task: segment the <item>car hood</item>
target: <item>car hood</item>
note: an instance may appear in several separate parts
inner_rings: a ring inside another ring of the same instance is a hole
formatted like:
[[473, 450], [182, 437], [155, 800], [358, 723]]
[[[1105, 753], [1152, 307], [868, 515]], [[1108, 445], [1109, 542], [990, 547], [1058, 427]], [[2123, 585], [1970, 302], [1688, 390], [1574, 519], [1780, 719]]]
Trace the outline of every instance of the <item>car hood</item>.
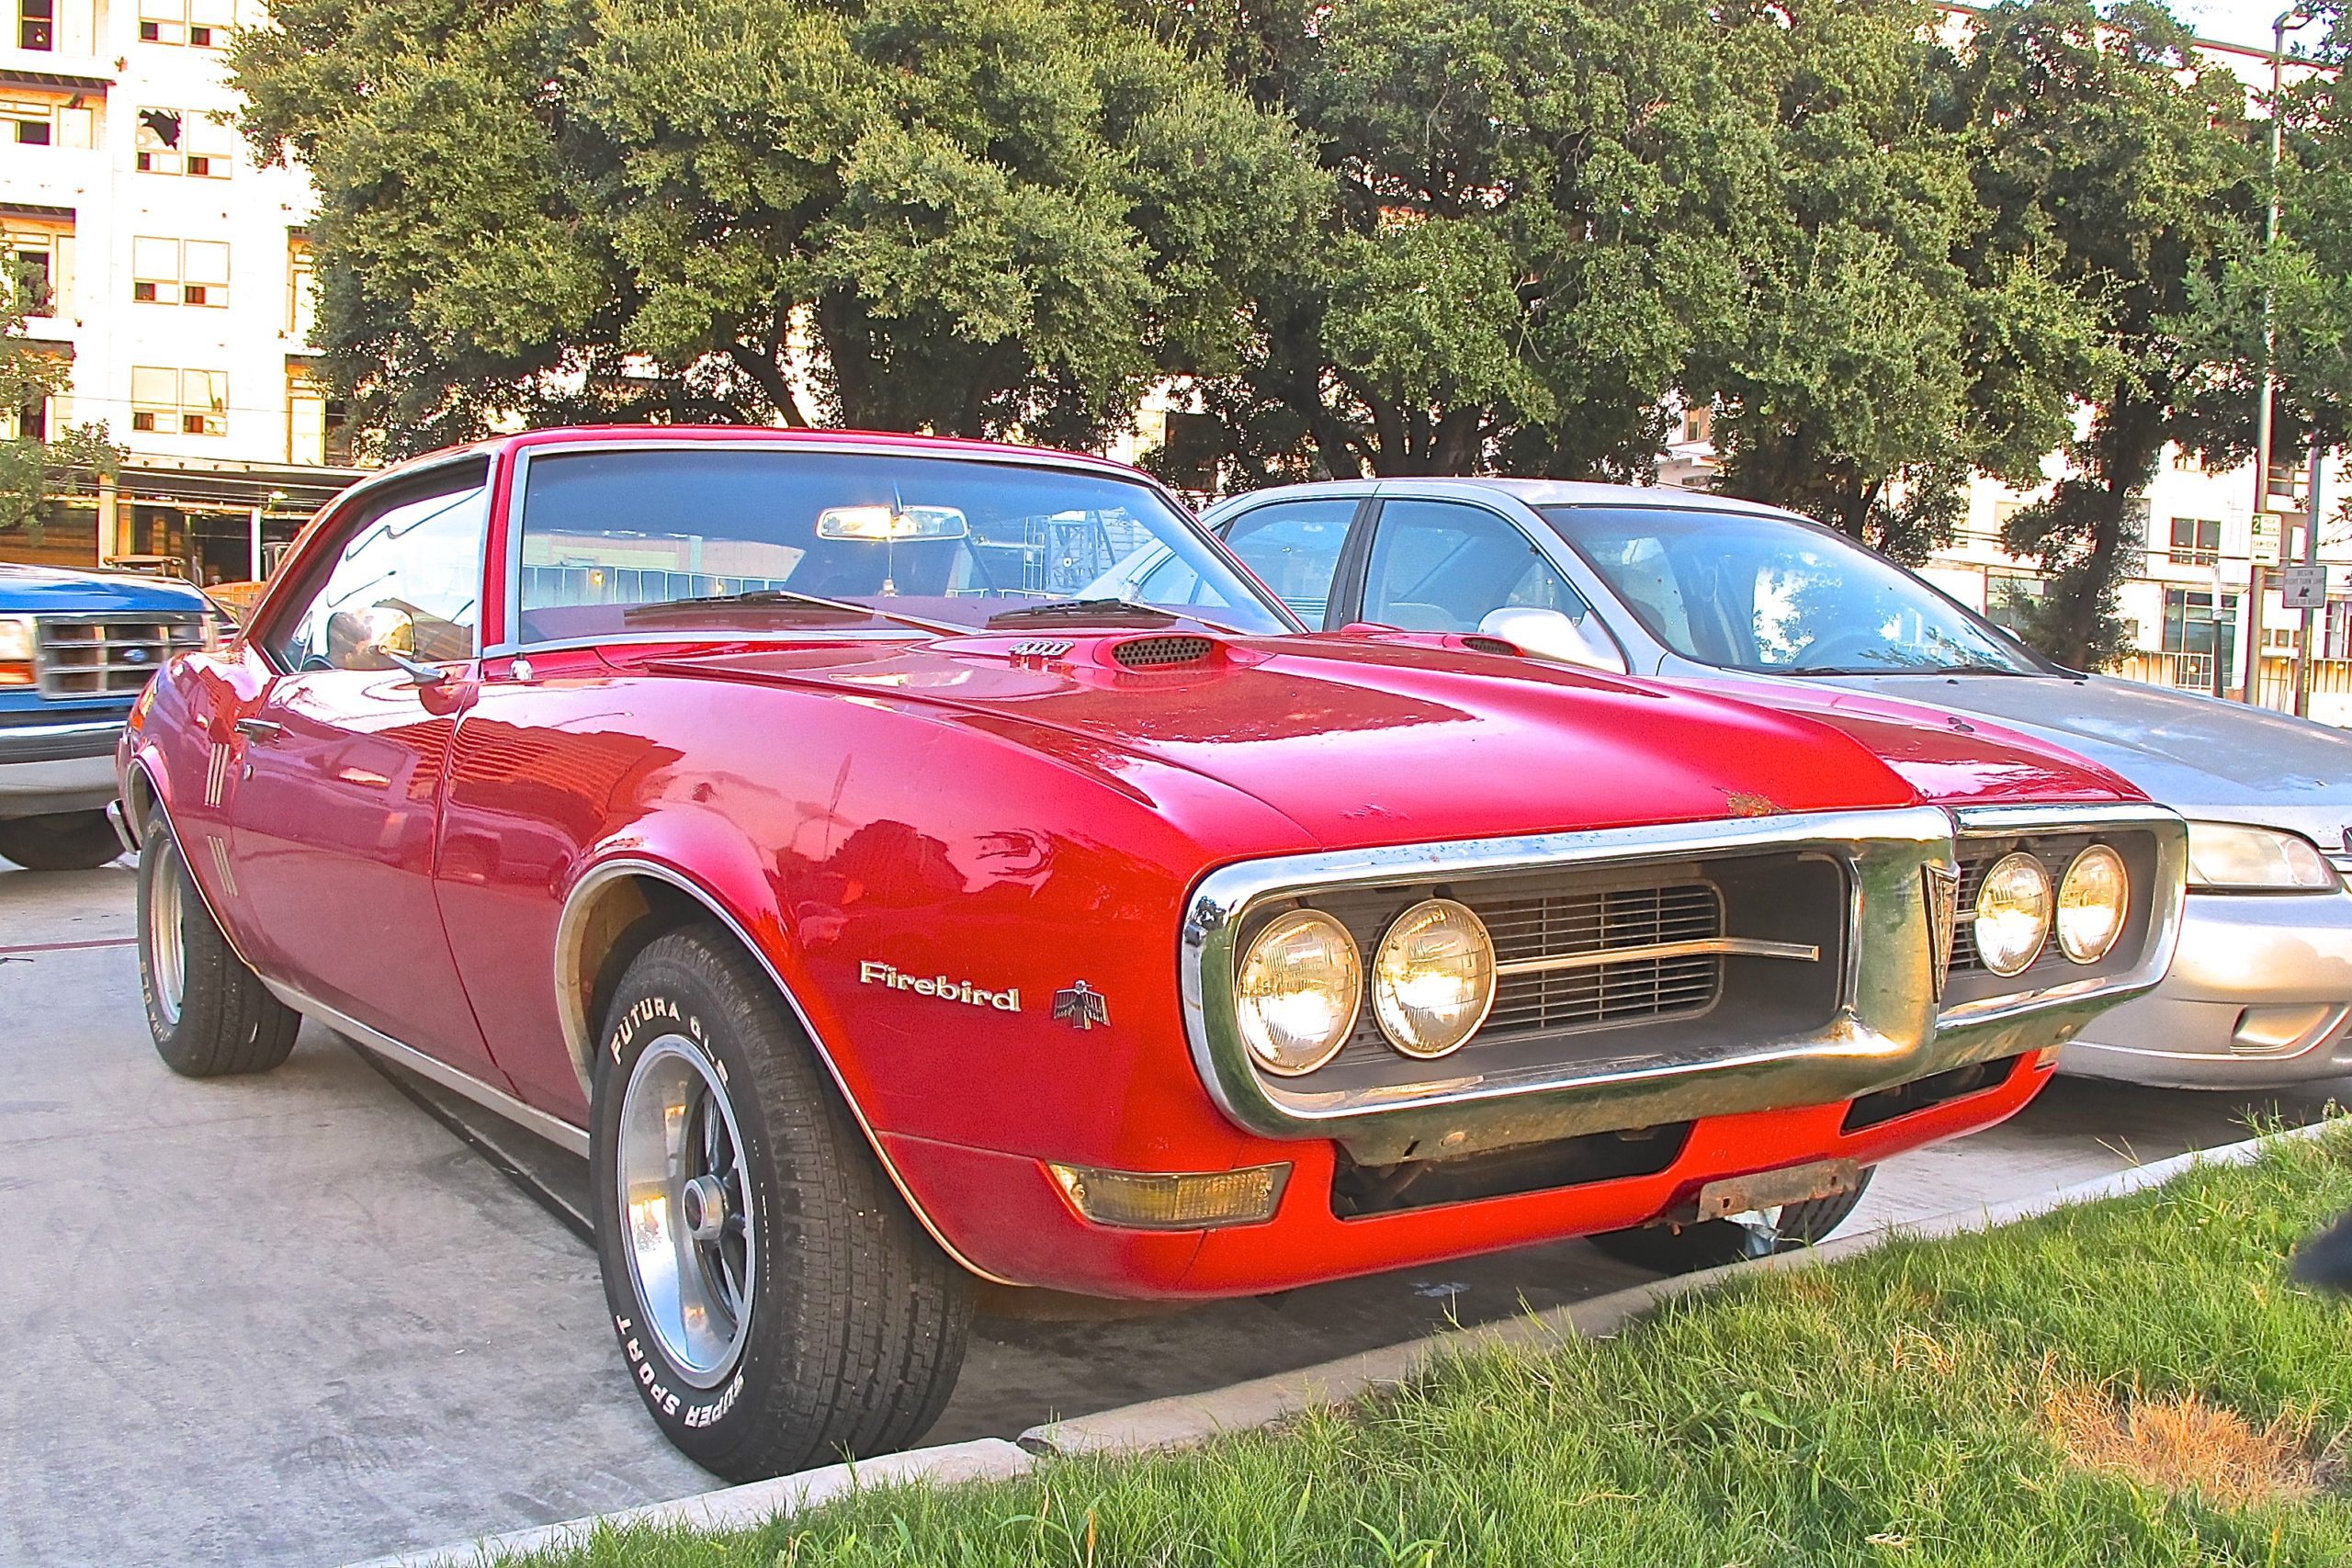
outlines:
[[1214, 656], [1195, 665], [1124, 669], [1115, 649], [1133, 635], [1026, 640], [978, 637], [920, 644], [663, 656], [653, 666], [673, 673], [827, 689], [869, 701], [923, 708], [1115, 779], [1139, 760], [1213, 778], [1280, 811], [1322, 847], [1334, 849], [1800, 812], [1914, 806], [1921, 799], [1910, 784], [1835, 725], [1726, 697], [1505, 658], [1394, 646], [1343, 637], [1213, 639]]
[[1822, 682], [1997, 720], [2012, 729], [2072, 749], [2112, 770], [2156, 799], [2189, 817], [2263, 823], [2303, 832], [2331, 851], [2345, 846], [2346, 821], [2352, 821], [2352, 735], [2320, 724], [2210, 697], [2104, 676], [1842, 676]]
[[59, 614], [157, 611], [201, 611], [209, 607], [201, 592], [190, 584], [170, 582], [127, 573], [82, 572], [13, 564], [0, 566], [0, 614]]

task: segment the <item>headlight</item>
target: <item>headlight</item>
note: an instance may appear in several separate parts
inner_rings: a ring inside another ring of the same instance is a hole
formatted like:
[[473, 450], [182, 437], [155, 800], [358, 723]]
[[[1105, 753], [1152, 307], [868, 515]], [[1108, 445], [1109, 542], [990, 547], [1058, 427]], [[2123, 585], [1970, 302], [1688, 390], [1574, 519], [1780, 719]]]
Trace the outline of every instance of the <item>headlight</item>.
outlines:
[[2019, 851], [2004, 856], [1986, 873], [1980, 885], [1973, 909], [1973, 934], [1978, 955], [1991, 973], [2006, 977], [2023, 972], [2039, 954], [2049, 931], [2052, 900], [2049, 875], [2038, 859]]
[[1314, 1071], [1338, 1052], [1354, 1028], [1362, 989], [1360, 961], [1353, 939], [1335, 919], [1317, 911], [1301, 910], [1277, 918], [1251, 943], [1236, 983], [1237, 1021], [1243, 1041], [1259, 1065], [1268, 1072], [1287, 1077]]
[[1403, 1054], [1422, 1059], [1442, 1056], [1459, 1047], [1484, 1021], [1493, 1002], [1496, 984], [1493, 945], [1482, 920], [1467, 907], [1448, 899], [1428, 899], [1405, 911], [1391, 924], [1375, 954], [1373, 993], [1376, 1021], [1393, 1046]]
[[2130, 877], [2120, 855], [2108, 845], [2094, 845], [2078, 854], [2062, 879], [2054, 926], [2061, 949], [2068, 958], [2079, 964], [2094, 964], [2107, 956], [2120, 935], [2129, 908]]
[[2340, 886], [2337, 875], [2313, 844], [2297, 834], [2246, 825], [2192, 821], [2188, 825], [2188, 886], [2202, 890], [2325, 890]]

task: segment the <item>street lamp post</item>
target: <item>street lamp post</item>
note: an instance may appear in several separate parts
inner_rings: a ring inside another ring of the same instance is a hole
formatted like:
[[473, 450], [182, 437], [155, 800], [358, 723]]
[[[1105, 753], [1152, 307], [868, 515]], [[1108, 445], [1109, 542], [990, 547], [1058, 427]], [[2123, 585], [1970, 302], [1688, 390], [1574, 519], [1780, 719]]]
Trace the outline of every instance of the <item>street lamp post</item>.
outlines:
[[[2273, 299], [2269, 272], [2280, 215], [2279, 166], [2283, 151], [2283, 68], [2287, 35], [2317, 19], [2310, 6], [2300, 4], [2274, 19], [2266, 215], [2263, 250], [2265, 271], [2261, 305], [2261, 378], [2255, 446], [2254, 523], [2258, 532], [2260, 515], [2267, 509], [2276, 391]], [[2243, 698], [2250, 705], [2260, 705], [2261, 631], [2265, 572], [2258, 547], [2249, 569], [2247, 671]], [[2282, 528], [2279, 543], [2281, 566], [2289, 559]]]

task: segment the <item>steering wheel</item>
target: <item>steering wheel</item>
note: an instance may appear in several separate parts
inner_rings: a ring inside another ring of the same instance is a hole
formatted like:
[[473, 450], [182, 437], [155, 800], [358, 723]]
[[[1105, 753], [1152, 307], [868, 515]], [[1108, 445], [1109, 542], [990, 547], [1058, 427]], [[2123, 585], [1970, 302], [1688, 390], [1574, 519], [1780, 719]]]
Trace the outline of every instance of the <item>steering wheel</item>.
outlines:
[[1841, 658], [1840, 654], [1867, 655], [1883, 651], [1886, 644], [1880, 633], [1867, 626], [1845, 628], [1808, 646], [1787, 668], [1801, 671], [1853, 662], [1871, 662], [1866, 658], [1859, 660]]

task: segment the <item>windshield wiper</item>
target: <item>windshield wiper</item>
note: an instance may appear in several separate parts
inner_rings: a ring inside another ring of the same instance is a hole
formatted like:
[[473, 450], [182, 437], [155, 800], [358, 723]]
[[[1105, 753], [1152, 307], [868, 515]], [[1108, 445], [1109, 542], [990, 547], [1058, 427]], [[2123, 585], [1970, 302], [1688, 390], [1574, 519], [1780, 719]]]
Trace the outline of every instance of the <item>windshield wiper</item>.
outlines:
[[971, 628], [791, 590], [773, 588], [739, 592], [666, 600], [630, 607], [624, 615], [633, 620], [679, 608], [773, 604], [800, 604], [867, 618], [888, 621], [946, 636], [967, 636]]

